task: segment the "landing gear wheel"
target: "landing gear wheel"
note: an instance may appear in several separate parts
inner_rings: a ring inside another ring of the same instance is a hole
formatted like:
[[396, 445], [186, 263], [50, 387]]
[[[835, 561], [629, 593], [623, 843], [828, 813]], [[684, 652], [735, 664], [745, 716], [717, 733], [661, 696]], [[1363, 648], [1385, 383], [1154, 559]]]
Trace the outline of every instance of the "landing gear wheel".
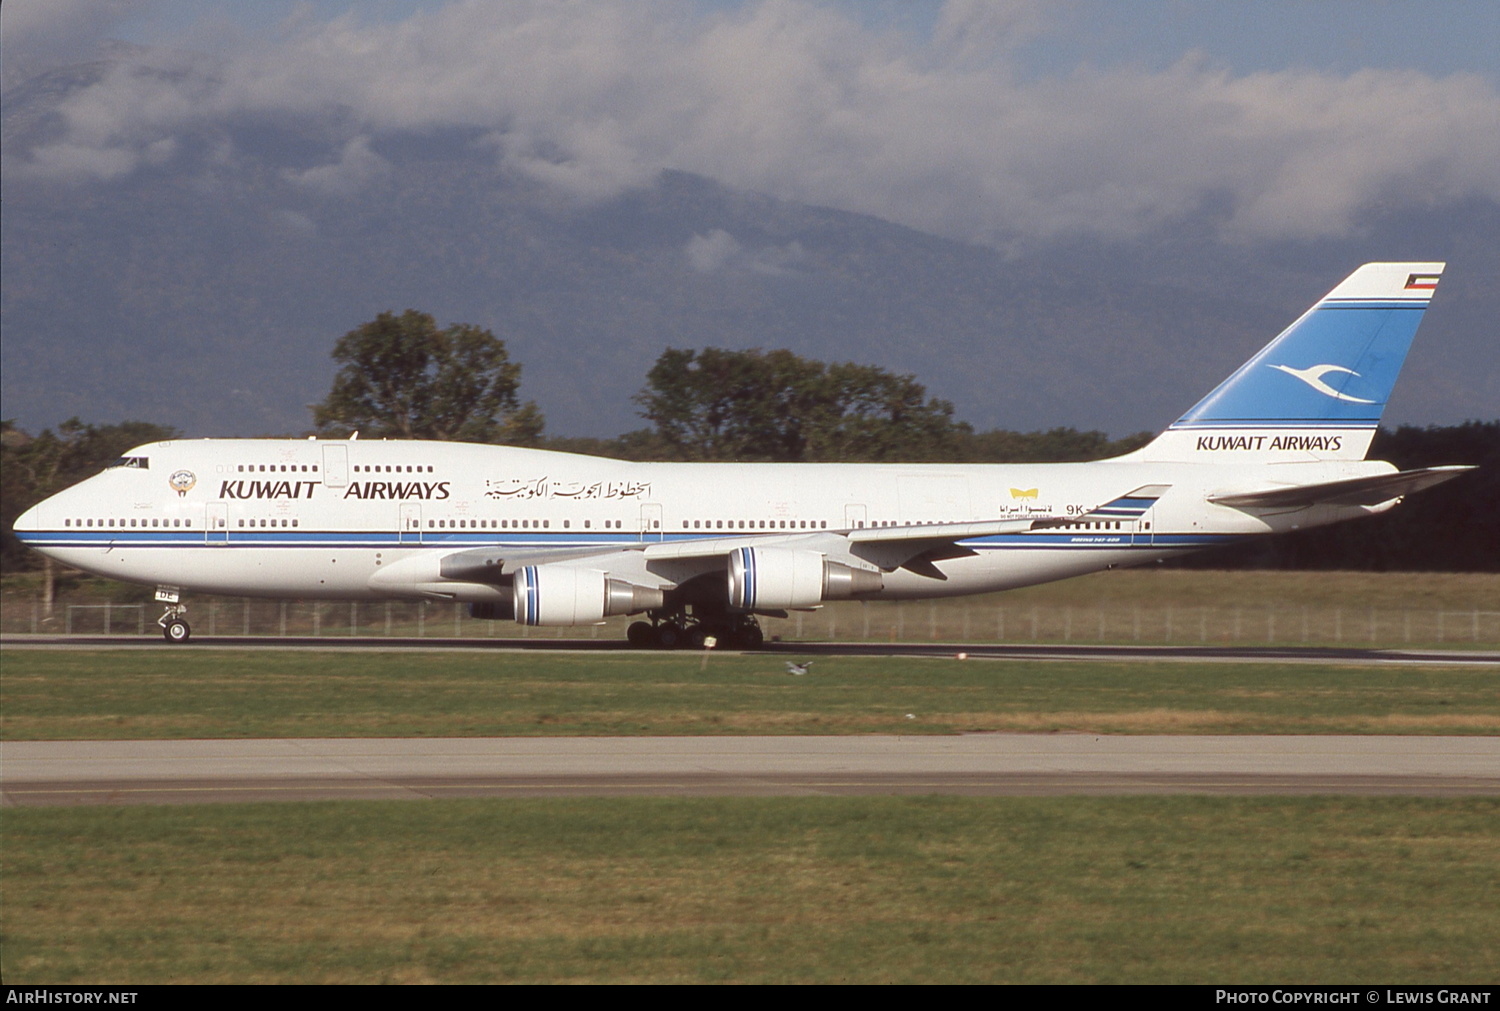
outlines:
[[754, 650], [761, 648], [764, 643], [764, 634], [758, 625], [748, 625], [739, 629], [735, 637], [741, 649]]
[[190, 639], [191, 631], [189, 624], [184, 619], [170, 619], [162, 626], [164, 639], [169, 643], [178, 644], [185, 643]]
[[684, 632], [680, 627], [670, 624], [662, 624], [656, 628], [655, 633], [656, 644], [660, 649], [669, 650], [678, 648], [683, 644]]
[[655, 637], [655, 630], [649, 622], [643, 621], [636, 621], [627, 628], [627, 639], [630, 644], [638, 648], [646, 648], [652, 645]]
[[686, 630], [685, 637], [685, 644], [687, 648], [700, 650], [705, 647], [707, 636], [706, 630], [701, 626], [694, 626]]

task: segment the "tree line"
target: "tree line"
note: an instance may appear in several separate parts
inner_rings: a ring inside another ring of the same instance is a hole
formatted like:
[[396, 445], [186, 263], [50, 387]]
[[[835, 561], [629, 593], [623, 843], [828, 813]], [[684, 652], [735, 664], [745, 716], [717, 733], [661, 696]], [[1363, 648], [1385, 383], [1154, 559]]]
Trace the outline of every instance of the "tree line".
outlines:
[[[465, 323], [440, 328], [430, 314], [410, 311], [384, 314], [340, 337], [331, 354], [339, 368], [326, 398], [312, 407], [315, 432], [319, 436], [450, 440], [527, 446], [635, 460], [814, 462], [1078, 462], [1113, 457], [1141, 447], [1154, 435], [1147, 431], [1112, 441], [1104, 432], [1059, 428], [1036, 432], [979, 431], [954, 418], [953, 404], [931, 396], [914, 377], [854, 363], [822, 363], [782, 350], [668, 349], [655, 361], [634, 401], [648, 426], [610, 439], [546, 437], [545, 419], [535, 403], [519, 399], [521, 367], [493, 333]], [[1418, 495], [1381, 517], [1265, 539], [1182, 561], [1189, 566], [1226, 567], [1500, 571], [1500, 420], [1447, 427], [1380, 429], [1370, 454], [1405, 469], [1444, 464], [1477, 464], [1481, 469]], [[6, 421], [0, 443], [0, 481], [4, 572], [40, 566], [40, 558], [22, 547], [11, 531], [14, 520], [30, 505], [102, 469], [134, 445], [178, 437], [173, 429], [143, 422], [91, 426], [75, 418], [33, 437]]]

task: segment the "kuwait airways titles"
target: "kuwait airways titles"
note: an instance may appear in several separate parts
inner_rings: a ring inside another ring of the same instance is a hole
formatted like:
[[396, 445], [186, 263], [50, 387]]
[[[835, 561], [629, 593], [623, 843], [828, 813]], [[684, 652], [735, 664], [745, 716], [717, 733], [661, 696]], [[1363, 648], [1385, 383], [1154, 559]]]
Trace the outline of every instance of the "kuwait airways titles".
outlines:
[[179, 592], [351, 599], [423, 599], [468, 602], [476, 616], [540, 625], [590, 624], [610, 615], [642, 614], [628, 634], [636, 644], [669, 647], [716, 637], [722, 645], [758, 646], [758, 617], [842, 599], [911, 599], [994, 591], [1159, 559], [1248, 537], [1381, 513], [1411, 493], [1455, 476], [1465, 468], [1441, 467], [1403, 472], [1364, 456], [1443, 264], [1375, 263], [1363, 265], [1147, 446], [1123, 457], [1086, 464], [1019, 465], [707, 464], [637, 463], [527, 449], [425, 442], [214, 440], [166, 442], [137, 447], [112, 468], [29, 509], [15, 524], [19, 540], [69, 565], [115, 578], [157, 585], [167, 639], [183, 642], [190, 634]]

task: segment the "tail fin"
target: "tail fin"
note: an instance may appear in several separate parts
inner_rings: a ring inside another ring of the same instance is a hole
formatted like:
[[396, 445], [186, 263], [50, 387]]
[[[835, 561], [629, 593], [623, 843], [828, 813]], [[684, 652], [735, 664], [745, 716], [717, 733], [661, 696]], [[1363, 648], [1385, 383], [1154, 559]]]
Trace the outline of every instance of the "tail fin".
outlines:
[[1364, 457], [1417, 328], [1445, 267], [1444, 263], [1369, 263], [1359, 268], [1133, 458], [1137, 459], [1196, 462], [1358, 460]]

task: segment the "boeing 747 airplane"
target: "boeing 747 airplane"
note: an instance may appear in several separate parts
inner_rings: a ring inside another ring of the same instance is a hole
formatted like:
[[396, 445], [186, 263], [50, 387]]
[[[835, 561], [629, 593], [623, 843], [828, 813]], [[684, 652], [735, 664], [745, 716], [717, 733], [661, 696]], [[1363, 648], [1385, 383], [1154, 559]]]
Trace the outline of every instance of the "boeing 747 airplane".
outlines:
[[1441, 467], [1407, 471], [1364, 458], [1443, 263], [1373, 263], [1363, 265], [1143, 449], [1108, 461], [1065, 464], [712, 464], [642, 463], [502, 446], [372, 440], [177, 440], [139, 446], [102, 473], [41, 502], [18, 519], [15, 533], [25, 543], [69, 566], [114, 579], [156, 585], [167, 641], [190, 639], [182, 592], [305, 598], [465, 601], [477, 617], [553, 626], [590, 624], [612, 615], [644, 615], [627, 633], [640, 646], [700, 645], [710, 635], [726, 646], [754, 648], [763, 641], [757, 618], [843, 599], [910, 599], [985, 593], [1158, 560], [1238, 540], [1376, 514], [1469, 468]]

